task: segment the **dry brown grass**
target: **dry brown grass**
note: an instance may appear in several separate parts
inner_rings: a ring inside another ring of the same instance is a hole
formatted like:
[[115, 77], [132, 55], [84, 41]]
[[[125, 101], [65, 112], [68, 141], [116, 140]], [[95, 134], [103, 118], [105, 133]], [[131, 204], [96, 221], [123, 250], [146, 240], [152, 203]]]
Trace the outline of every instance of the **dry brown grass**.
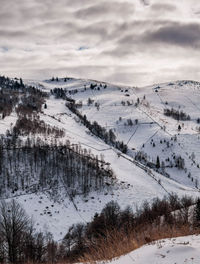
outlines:
[[127, 237], [121, 232], [112, 232], [114, 233], [109, 233], [106, 239], [100, 239], [97, 247], [95, 246], [90, 249], [84, 256], [79, 259], [80, 262], [84, 262], [95, 263], [95, 261], [100, 260], [110, 260], [114, 258], [118, 257], [124, 254], [126, 254], [135, 249], [139, 247], [136, 241], [131, 237]]
[[176, 237], [183, 236], [191, 235], [195, 234], [200, 233], [200, 230], [194, 229], [196, 230], [190, 228], [192, 227], [188, 225], [184, 225], [179, 227], [172, 227], [168, 226], [156, 227], [149, 226], [145, 228], [145, 231], [137, 231], [127, 236], [122, 232], [113, 231], [109, 233], [106, 239], [101, 239], [97, 246], [92, 247], [83, 257], [79, 258], [79, 262], [88, 263], [96, 263], [96, 261], [109, 261], [113, 259], [129, 253], [134, 250], [146, 244], [151, 243], [157, 240]]

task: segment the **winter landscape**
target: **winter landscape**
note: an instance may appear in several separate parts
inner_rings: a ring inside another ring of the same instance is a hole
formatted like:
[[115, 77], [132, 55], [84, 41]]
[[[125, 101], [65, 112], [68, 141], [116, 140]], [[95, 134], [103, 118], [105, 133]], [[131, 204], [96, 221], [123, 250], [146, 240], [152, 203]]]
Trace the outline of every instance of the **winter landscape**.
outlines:
[[200, 40], [199, 5], [194, 1], [177, 4], [170, 0], [164, 0], [162, 4], [158, 0], [146, 1], [128, 1], [115, 0], [98, 2], [87, 0], [84, 4], [77, 0], [72, 3], [66, 0], [53, 4], [52, 0], [45, 0], [43, 4], [36, 0], [23, 1], [18, 5], [12, 0], [13, 11], [9, 10], [8, 4], [3, 0], [0, 22], [0, 150], [0, 263], [56, 263], [169, 264], [200, 264], [200, 85], [198, 51]]

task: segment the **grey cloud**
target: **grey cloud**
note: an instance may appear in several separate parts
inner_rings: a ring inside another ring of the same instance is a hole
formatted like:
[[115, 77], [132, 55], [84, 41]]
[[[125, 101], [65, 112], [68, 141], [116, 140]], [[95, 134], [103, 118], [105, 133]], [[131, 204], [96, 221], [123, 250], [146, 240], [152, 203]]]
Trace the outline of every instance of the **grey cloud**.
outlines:
[[161, 15], [163, 15], [163, 13], [168, 12], [176, 12], [177, 8], [174, 4], [162, 3], [156, 3], [151, 5], [151, 10], [155, 12], [161, 12]]
[[10, 31], [6, 30], [0, 29], [0, 34], [1, 38], [13, 38], [11, 39], [15, 38], [19, 38], [22, 37], [26, 35], [26, 34], [27, 33], [22, 30], [8, 30]]
[[173, 23], [173, 24], [163, 27], [162, 27], [155, 31], [149, 32], [147, 32], [143, 39], [144, 41], [151, 42], [161, 42], [163, 43], [181, 46], [194, 47], [192, 48], [197, 47], [200, 43], [200, 24], [183, 24]]
[[[161, 54], [163, 50], [168, 49], [170, 54], [169, 46], [172, 46], [172, 51], [175, 44], [179, 49], [187, 48], [188, 50], [200, 48], [200, 24], [196, 23], [183, 24], [179, 23], [171, 22], [165, 20], [161, 21], [157, 20], [159, 21], [154, 22], [148, 21], [149, 28], [142, 32], [142, 24], [147, 28], [146, 23], [140, 23], [136, 26], [132, 25], [132, 32], [130, 28], [115, 42], [115, 47], [103, 51], [102, 54], [107, 56], [114, 57], [118, 57], [126, 59], [129, 57], [139, 53], [152, 53], [156, 48], [157, 54]], [[135, 25], [138, 23], [134, 23]], [[154, 28], [154, 30], [151, 29]]]
[[106, 16], [109, 16], [111, 20], [113, 16], [120, 18], [128, 15], [133, 15], [134, 13], [134, 4], [130, 2], [120, 2], [122, 3], [115, 1], [103, 1], [103, 3], [97, 4], [93, 4], [93, 5], [86, 8], [82, 8], [76, 11], [75, 14], [77, 18], [82, 19], [93, 18], [93, 19], [97, 18], [101, 18], [101, 20], [104, 20]]

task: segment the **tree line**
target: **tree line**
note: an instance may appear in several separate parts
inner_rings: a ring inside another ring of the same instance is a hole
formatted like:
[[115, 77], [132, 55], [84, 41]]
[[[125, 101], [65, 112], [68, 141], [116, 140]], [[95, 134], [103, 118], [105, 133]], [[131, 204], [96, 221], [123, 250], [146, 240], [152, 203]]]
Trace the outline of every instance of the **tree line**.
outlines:
[[164, 115], [174, 118], [174, 119], [180, 121], [178, 120], [184, 121], [192, 119], [190, 117], [190, 116], [181, 110], [176, 110], [172, 108], [171, 109], [165, 108], [164, 111]]

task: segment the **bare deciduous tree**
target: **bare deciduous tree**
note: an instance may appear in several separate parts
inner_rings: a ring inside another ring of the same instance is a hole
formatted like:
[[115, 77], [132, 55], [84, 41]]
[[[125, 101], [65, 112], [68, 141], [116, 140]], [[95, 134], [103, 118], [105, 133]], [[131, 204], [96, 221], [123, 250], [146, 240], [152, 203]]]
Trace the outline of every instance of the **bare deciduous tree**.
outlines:
[[11, 263], [15, 263], [19, 261], [22, 252], [21, 252], [23, 247], [24, 233], [27, 232], [30, 227], [30, 221], [27, 216], [25, 212], [18, 203], [14, 200], [10, 202], [6, 203], [5, 201], [1, 202], [0, 207], [0, 235], [2, 242], [3, 247], [8, 259]]

